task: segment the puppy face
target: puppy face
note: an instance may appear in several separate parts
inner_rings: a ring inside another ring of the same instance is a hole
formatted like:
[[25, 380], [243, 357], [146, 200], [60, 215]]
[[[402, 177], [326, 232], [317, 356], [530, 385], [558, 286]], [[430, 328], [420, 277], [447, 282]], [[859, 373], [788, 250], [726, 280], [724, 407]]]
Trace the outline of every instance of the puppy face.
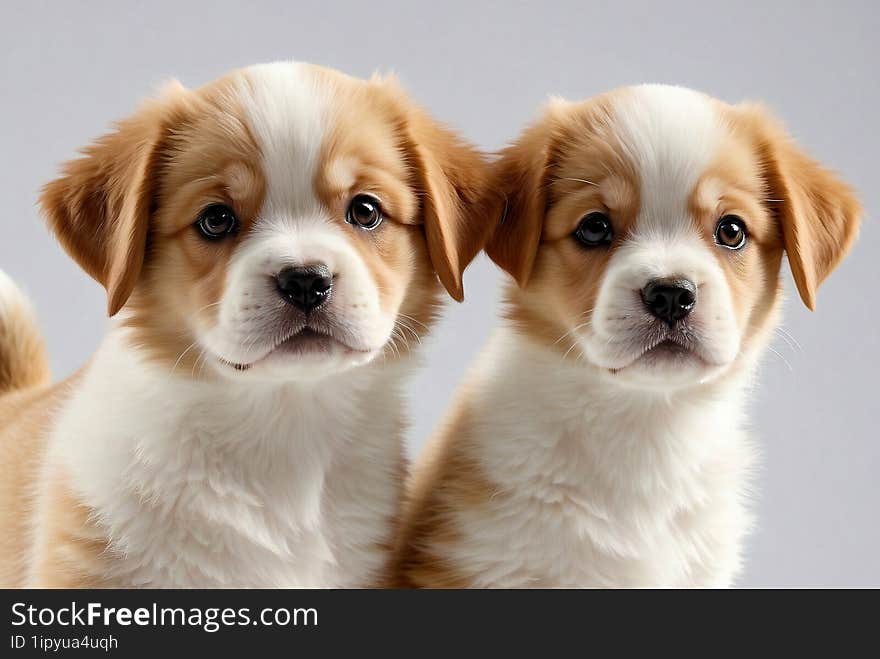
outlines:
[[313, 378], [364, 364], [390, 348], [395, 356], [426, 330], [438, 300], [438, 278], [454, 298], [462, 299], [461, 272], [481, 247], [485, 225], [478, 207], [487, 176], [480, 156], [413, 106], [393, 81], [362, 81], [310, 65], [286, 63], [250, 67], [193, 92], [176, 86], [87, 150], [85, 158], [68, 164], [64, 177], [46, 187], [42, 200], [49, 222], [67, 249], [108, 291], [111, 316], [124, 306], [123, 321], [134, 333], [133, 341], [181, 374], [201, 375], [215, 373], [234, 378]]
[[778, 308], [781, 255], [786, 251], [804, 303], [813, 308], [816, 287], [847, 252], [857, 233], [859, 206], [849, 188], [798, 150], [780, 127], [758, 107], [726, 105], [690, 90], [659, 85], [624, 89], [580, 104], [552, 103], [544, 117], [504, 152], [495, 169], [498, 186], [506, 196], [504, 215], [487, 249], [490, 256], [517, 279], [521, 289], [512, 293], [512, 319], [533, 336], [629, 386], [666, 389], [702, 383], [734, 369], [766, 344]]

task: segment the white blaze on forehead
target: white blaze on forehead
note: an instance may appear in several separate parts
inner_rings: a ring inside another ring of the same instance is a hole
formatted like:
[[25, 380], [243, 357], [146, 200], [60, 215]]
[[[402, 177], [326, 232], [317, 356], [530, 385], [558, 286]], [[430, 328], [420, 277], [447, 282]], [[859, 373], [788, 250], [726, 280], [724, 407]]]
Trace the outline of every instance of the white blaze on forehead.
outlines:
[[326, 129], [325, 123], [327, 100], [321, 81], [308, 66], [294, 62], [279, 62], [253, 66], [244, 70], [239, 92], [248, 122], [261, 152], [267, 187], [263, 214], [288, 217], [303, 216], [318, 212], [320, 206], [315, 194], [314, 181]]
[[643, 235], [672, 236], [693, 229], [689, 219], [688, 202], [698, 181], [715, 158], [723, 137], [723, 124], [709, 97], [685, 88], [662, 85], [644, 85], [628, 89], [613, 100], [614, 125], [622, 146], [638, 172], [641, 204], [635, 231]]

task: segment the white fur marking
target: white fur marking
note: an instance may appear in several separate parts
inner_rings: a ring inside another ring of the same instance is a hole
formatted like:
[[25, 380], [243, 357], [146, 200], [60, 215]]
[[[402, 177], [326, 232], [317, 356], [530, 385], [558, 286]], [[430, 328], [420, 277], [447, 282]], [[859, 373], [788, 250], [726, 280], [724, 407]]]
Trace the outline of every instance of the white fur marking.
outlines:
[[325, 134], [324, 118], [326, 114], [327, 102], [318, 80], [303, 64], [292, 62], [278, 62], [248, 68], [240, 85], [239, 94], [263, 159], [263, 170], [267, 178], [267, 197], [263, 213], [284, 212], [304, 215], [315, 212], [318, 208], [313, 185], [319, 157]]
[[708, 97], [689, 89], [662, 85], [644, 85], [629, 90], [617, 99], [614, 106], [614, 130], [640, 175], [641, 210], [637, 224], [637, 231], [652, 235], [671, 236], [691, 229], [688, 213], [688, 199], [700, 177], [716, 156], [723, 134], [720, 120]]

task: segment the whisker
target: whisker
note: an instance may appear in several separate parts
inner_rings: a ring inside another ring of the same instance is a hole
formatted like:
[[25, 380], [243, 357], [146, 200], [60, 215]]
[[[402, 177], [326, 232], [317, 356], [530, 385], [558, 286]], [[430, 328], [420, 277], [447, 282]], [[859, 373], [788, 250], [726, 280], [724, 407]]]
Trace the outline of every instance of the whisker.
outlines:
[[566, 181], [579, 182], [590, 185], [598, 187], [600, 186], [595, 182], [584, 179], [573, 177], [560, 177], [553, 179], [550, 183], [552, 184], [561, 181]]
[[576, 326], [558, 338], [553, 344], [555, 345], [562, 341], [564, 338], [580, 329], [590, 324], [590, 320], [587, 321]]
[[207, 352], [202, 353], [204, 357], [201, 361], [201, 363], [197, 377], [200, 378], [203, 376], [204, 370], [208, 362], [207, 357]]
[[405, 329], [411, 333], [416, 339], [421, 346], [421, 339], [418, 333], [411, 327], [403, 323], [402, 321], [398, 320], [396, 324], [402, 329]]
[[791, 365], [782, 354], [777, 351], [773, 347], [768, 347], [769, 351], [771, 352], [780, 358], [786, 366], [790, 372], [793, 372], [794, 370]]
[[[197, 365], [199, 365], [200, 360], [204, 357], [206, 353], [205, 349], [202, 349], [196, 359], [192, 366], [190, 375], [192, 378], [196, 378], [195, 370]], [[201, 369], [200, 372], [201, 374]]]
[[429, 328], [423, 323], [422, 323], [413, 317], [402, 313], [397, 314], [401, 317], [413, 322], [419, 325], [427, 331]]
[[400, 353], [396, 343], [394, 330], [389, 338], [389, 342], [386, 344], [386, 348], [391, 348], [394, 352], [396, 357], [398, 358], [400, 357]]
[[191, 349], [197, 345], [197, 341], [194, 341], [180, 354], [169, 373], [169, 374], [173, 374], [175, 370], [180, 363], [183, 358]]
[[[409, 351], [413, 349], [409, 341], [404, 334], [401, 333], [401, 339], [403, 340], [405, 348]], [[420, 344], [420, 337], [416, 334], [414, 334], [416, 338], [419, 342]]]
[[197, 315], [203, 311], [207, 309], [216, 306], [218, 306], [222, 303], [219, 301], [217, 302], [210, 303], [206, 305], [205, 305], [196, 311], [193, 315]]
[[797, 340], [791, 333], [780, 327], [775, 330], [780, 333], [780, 335], [787, 339], [800, 351], [804, 350], [801, 345]]
[[774, 331], [774, 333], [778, 338], [782, 340], [785, 346], [793, 351], [793, 353], [798, 353], [794, 345], [787, 337], [780, 333]]
[[563, 361], [567, 358], [568, 354], [579, 344], [577, 342], [573, 342], [572, 344], [563, 356]]

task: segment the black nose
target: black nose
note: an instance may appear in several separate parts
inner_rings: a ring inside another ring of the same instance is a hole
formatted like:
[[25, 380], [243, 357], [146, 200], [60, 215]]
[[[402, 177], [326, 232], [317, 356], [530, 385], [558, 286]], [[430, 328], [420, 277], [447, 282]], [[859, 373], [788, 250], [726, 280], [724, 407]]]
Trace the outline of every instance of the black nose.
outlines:
[[650, 312], [656, 317], [671, 325], [687, 316], [693, 309], [696, 303], [697, 292], [696, 287], [692, 282], [686, 279], [657, 279], [648, 283], [641, 291], [643, 301]]
[[331, 296], [332, 286], [332, 275], [327, 267], [323, 265], [314, 265], [305, 267], [287, 267], [280, 271], [276, 276], [277, 287], [283, 298], [304, 312], [309, 312], [323, 304]]

